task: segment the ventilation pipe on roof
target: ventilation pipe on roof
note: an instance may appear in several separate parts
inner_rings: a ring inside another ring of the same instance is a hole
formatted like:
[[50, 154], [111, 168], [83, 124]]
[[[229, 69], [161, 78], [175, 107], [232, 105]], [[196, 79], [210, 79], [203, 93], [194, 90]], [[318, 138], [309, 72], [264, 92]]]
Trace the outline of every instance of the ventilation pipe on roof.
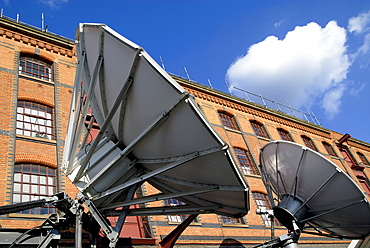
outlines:
[[343, 145], [341, 144], [345, 142], [352, 136], [350, 134], [346, 133], [345, 135], [341, 137], [338, 141], [340, 145]]

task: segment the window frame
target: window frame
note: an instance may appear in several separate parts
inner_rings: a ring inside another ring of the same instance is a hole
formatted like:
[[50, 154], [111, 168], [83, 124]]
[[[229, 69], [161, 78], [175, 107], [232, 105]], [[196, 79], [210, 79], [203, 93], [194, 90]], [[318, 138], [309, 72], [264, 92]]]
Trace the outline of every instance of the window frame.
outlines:
[[337, 157], [337, 155], [333, 147], [330, 143], [323, 141], [322, 144], [326, 151], [328, 155], [335, 157]]
[[[180, 224], [190, 216], [188, 215], [179, 214], [177, 215], [167, 215], [168, 222], [174, 224]], [[176, 199], [171, 198], [165, 200], [165, 205], [168, 206], [175, 206], [186, 205], [185, 203], [180, 201]], [[199, 223], [198, 218], [195, 218], [192, 223]]]
[[[18, 203], [42, 199], [48, 197], [57, 193], [57, 169], [52, 167], [40, 164], [26, 163], [16, 163], [14, 166], [13, 179], [12, 200], [13, 204]], [[21, 211], [20, 214], [32, 214], [45, 215], [49, 214], [56, 213], [56, 209], [51, 203], [45, 206]]]
[[301, 138], [305, 146], [315, 151], [318, 151], [312, 139], [309, 137], [305, 135], [301, 135]]
[[[263, 208], [270, 210], [272, 209], [270, 202], [269, 202], [267, 194], [266, 194], [259, 192], [252, 192], [252, 195], [254, 200], [256, 204], [256, 209]], [[265, 226], [271, 226], [272, 223], [271, 220], [267, 214], [261, 214], [261, 218]], [[281, 226], [280, 222], [275, 218], [274, 219], [274, 225], [277, 226]]]
[[18, 71], [20, 75], [23, 75], [32, 77], [38, 79], [47, 81], [52, 82], [54, 81], [53, 76], [54, 78], [53, 71], [53, 63], [40, 59], [36, 57], [24, 55], [21, 54], [20, 58], [19, 59], [19, 67]]
[[270, 138], [264, 125], [261, 123], [257, 121], [253, 120], [250, 121], [253, 131], [254, 130], [255, 135], [262, 138], [270, 139]]
[[248, 224], [244, 218], [237, 218], [225, 216], [219, 215], [220, 220], [223, 226], [247, 226]]
[[277, 128], [277, 130], [282, 140], [293, 142], [292, 136], [291, 136], [290, 132], [282, 128]]
[[226, 128], [234, 130], [240, 131], [240, 128], [237, 122], [236, 121], [235, 116], [230, 114], [226, 112], [218, 111], [218, 114], [222, 125]]
[[44, 104], [32, 101], [18, 100], [16, 114], [16, 134], [36, 138], [42, 138], [48, 140], [55, 140], [55, 119], [54, 108]]
[[249, 150], [237, 147], [233, 147], [235, 155], [242, 171], [245, 175], [259, 175], [260, 177], [260, 173], [253, 159], [252, 155]]
[[357, 180], [359, 181], [360, 185], [366, 194], [370, 195], [370, 184], [369, 180], [364, 172], [363, 173], [364, 167], [360, 166], [350, 151], [348, 147], [341, 145], [338, 144], [337, 146], [342, 156], [351, 169]]
[[364, 154], [360, 152], [355, 153], [357, 154], [357, 155], [360, 159], [361, 163], [367, 166], [370, 166], [370, 163]]

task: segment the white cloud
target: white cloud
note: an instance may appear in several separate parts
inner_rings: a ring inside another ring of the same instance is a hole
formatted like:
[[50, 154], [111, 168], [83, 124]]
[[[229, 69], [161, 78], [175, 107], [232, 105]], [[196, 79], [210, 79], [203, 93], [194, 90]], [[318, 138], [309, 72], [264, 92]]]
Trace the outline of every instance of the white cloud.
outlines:
[[38, 2], [47, 6], [51, 8], [60, 7], [58, 6], [64, 3], [66, 3], [69, 1], [67, 0], [38, 0]]
[[323, 98], [322, 103], [322, 107], [324, 108], [326, 116], [331, 120], [334, 116], [340, 112], [341, 98], [343, 95], [346, 88], [345, 85], [341, 84], [342, 85], [338, 85], [338, 87], [333, 88], [326, 92]]
[[368, 61], [368, 57], [370, 53], [370, 11], [369, 11], [356, 16], [349, 19], [348, 30], [349, 32], [353, 33], [357, 36], [363, 37], [363, 44], [359, 47], [357, 49], [355, 53], [351, 54], [351, 58], [353, 61], [358, 60], [360, 64], [360, 68], [365, 68], [369, 66], [370, 62]]
[[281, 25], [282, 27], [282, 25], [284, 22], [284, 20], [281, 20], [281, 21], [274, 23], [274, 27], [277, 28], [279, 28]]
[[[335, 21], [331, 21], [323, 28], [314, 22], [310, 23], [305, 26], [298, 26], [292, 31], [288, 32], [283, 40], [279, 40], [276, 36], [270, 36], [260, 42], [251, 46], [246, 55], [241, 57], [234, 62], [229, 68], [226, 76], [231, 86], [236, 86], [257, 94], [261, 94], [265, 97], [269, 98], [281, 103], [285, 103], [286, 98], [294, 108], [300, 108], [305, 107], [308, 111], [312, 105], [317, 103], [322, 105], [329, 117], [338, 113], [340, 101], [343, 91], [338, 90], [346, 86], [344, 84], [350, 63], [346, 51], [346, 32], [344, 28], [338, 26]], [[333, 107], [336, 103], [337, 109]], [[325, 101], [322, 101], [323, 97], [325, 97]]]
[[353, 32], [357, 34], [359, 34], [368, 31], [368, 25], [370, 22], [370, 11], [363, 13], [355, 17], [353, 17], [349, 19], [348, 30], [349, 32]]

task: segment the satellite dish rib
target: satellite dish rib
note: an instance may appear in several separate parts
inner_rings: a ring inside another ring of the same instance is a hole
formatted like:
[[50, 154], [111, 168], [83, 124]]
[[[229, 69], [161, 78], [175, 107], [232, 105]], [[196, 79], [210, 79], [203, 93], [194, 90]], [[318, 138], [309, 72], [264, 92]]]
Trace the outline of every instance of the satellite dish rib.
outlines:
[[[176, 198], [188, 205], [176, 207], [176, 213], [205, 213], [210, 212], [232, 217], [240, 217], [249, 212], [248, 186], [232, 157], [228, 146], [213, 129], [201, 112], [192, 96], [186, 91], [170, 76], [139, 46], [123, 37], [103, 24], [80, 24], [76, 34], [79, 63], [77, 70], [63, 164], [64, 171], [80, 191], [79, 198], [87, 201], [91, 212], [97, 211], [103, 214], [116, 212], [119, 207], [156, 200], [154, 195], [132, 200], [130, 190], [135, 189], [145, 182], [149, 182], [161, 191], [160, 199]], [[94, 141], [87, 145], [83, 143], [87, 134], [85, 126], [86, 120], [90, 108], [100, 128]], [[129, 214], [154, 214], [171, 212], [170, 208], [164, 206], [163, 209], [143, 209], [127, 210]]]
[[267, 144], [261, 149], [260, 156], [261, 168], [263, 179], [272, 201], [274, 215], [280, 222], [292, 232], [297, 232], [298, 237], [301, 232], [337, 238], [360, 239], [367, 237], [370, 233], [370, 206], [366, 197], [362, 191], [350, 177], [332, 162], [317, 152], [295, 143], [284, 141], [274, 141]]

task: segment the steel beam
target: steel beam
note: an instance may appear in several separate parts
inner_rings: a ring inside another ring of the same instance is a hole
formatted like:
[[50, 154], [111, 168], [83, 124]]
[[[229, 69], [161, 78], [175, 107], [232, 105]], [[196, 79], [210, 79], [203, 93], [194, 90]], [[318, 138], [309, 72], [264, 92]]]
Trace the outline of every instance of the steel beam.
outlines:
[[198, 215], [199, 214], [192, 214], [179, 225], [159, 243], [159, 247], [162, 248], [172, 248], [176, 242], [179, 237], [186, 228], [195, 220]]
[[163, 200], [175, 198], [191, 195], [215, 191], [219, 190], [219, 187], [212, 187], [208, 188], [203, 188], [184, 192], [168, 193], [170, 194], [161, 193], [144, 197], [140, 198], [137, 198], [130, 201], [126, 201], [119, 203], [106, 205], [100, 209], [102, 210], [115, 209], [115, 208], [133, 205], [145, 203], [154, 201], [158, 201]]
[[[130, 74], [123, 86], [119, 94], [118, 95], [114, 104], [108, 115], [105, 119], [104, 122], [100, 128], [100, 131], [97, 136], [93, 142], [88, 154], [87, 155], [84, 160], [80, 167], [80, 169], [77, 174], [75, 178], [75, 182], [80, 179], [86, 167], [96, 148], [105, 131], [114, 115], [115, 114], [118, 107], [121, 103], [122, 99], [123, 96], [127, 94], [130, 87], [134, 80], [134, 75], [136, 71], [137, 66], [139, 62], [140, 54], [143, 51], [140, 49], [138, 49], [134, 60], [132, 65]], [[83, 113], [82, 116], [86, 116], [86, 113]], [[87, 93], [91, 95], [91, 92]], [[94, 73], [95, 75], [95, 70]]]

